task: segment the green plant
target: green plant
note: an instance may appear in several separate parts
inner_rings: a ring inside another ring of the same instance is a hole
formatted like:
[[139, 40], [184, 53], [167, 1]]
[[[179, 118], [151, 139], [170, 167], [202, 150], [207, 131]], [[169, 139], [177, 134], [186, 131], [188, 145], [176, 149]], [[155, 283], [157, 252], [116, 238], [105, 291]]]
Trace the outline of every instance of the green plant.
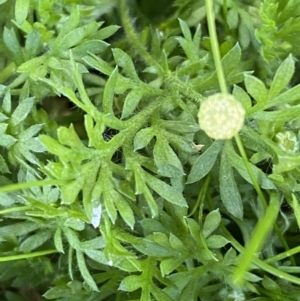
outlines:
[[[0, 0], [1, 40], [0, 55], [0, 251], [0, 300], [47, 300], [156, 300], [160, 301], [183, 300], [298, 300], [300, 263], [297, 233], [300, 224], [299, 189], [300, 176], [299, 133], [299, 76], [295, 70], [295, 61], [299, 55], [299, 42], [291, 38], [299, 20], [297, 1], [262, 1], [222, 0], [162, 2], [159, 9], [146, 1], [104, 0], [55, 0], [47, 1], [25, 0]], [[222, 95], [229, 96], [229, 106], [235, 105], [238, 115], [231, 133], [225, 136], [211, 132], [211, 126], [226, 118], [209, 106], [209, 101], [224, 101]]]

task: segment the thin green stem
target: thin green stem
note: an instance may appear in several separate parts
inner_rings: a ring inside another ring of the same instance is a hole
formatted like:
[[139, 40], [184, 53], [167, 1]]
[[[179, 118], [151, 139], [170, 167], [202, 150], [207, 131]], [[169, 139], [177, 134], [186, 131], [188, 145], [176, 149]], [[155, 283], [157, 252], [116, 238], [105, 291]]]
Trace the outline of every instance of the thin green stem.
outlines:
[[229, 34], [230, 30], [228, 23], [228, 9], [227, 0], [223, 0], [223, 12], [225, 23], [224, 21], [225, 25], [224, 23], [226, 33]]
[[209, 34], [210, 38], [212, 51], [218, 78], [220, 88], [222, 93], [228, 93], [224, 72], [222, 64], [221, 59], [219, 48], [219, 45], [217, 37], [215, 22], [215, 16], [213, 6], [213, 0], [207, 0], [205, 1], [206, 5], [207, 17]]
[[207, 176], [204, 183], [199, 192], [196, 203], [195, 204], [191, 211], [187, 216], [188, 217], [192, 216], [196, 211], [199, 207], [199, 214], [198, 219], [200, 224], [202, 225], [203, 209], [204, 200], [207, 192], [209, 181], [210, 183], [210, 178], [211, 177]]
[[12, 184], [0, 187], [0, 193], [5, 193], [19, 190], [23, 189], [27, 189], [33, 187], [39, 187], [49, 185], [60, 185], [65, 183], [68, 181], [58, 180], [42, 180], [40, 181], [36, 181], [20, 183]]
[[69, 276], [71, 280], [74, 280], [73, 273], [73, 260], [74, 250], [70, 245], [68, 255], [68, 270]]
[[290, 249], [289, 250], [272, 257], [265, 260], [266, 263], [271, 263], [276, 262], [291, 256], [300, 252], [300, 246], [297, 246], [297, 247]]
[[55, 249], [49, 249], [51, 250], [39, 251], [24, 254], [20, 254], [16, 255], [6, 256], [0, 257], [0, 262], [14, 261], [16, 260], [25, 259], [42, 256], [55, 253], [59, 252]]
[[2, 215], [14, 212], [17, 212], [24, 211], [32, 209], [32, 206], [22, 206], [18, 207], [14, 207], [6, 209], [0, 211], [0, 215], [1, 213]]
[[235, 140], [240, 153], [242, 157], [247, 170], [250, 177], [253, 185], [257, 193], [260, 198], [265, 210], [267, 207], [267, 202], [262, 192], [255, 176], [251, 167], [250, 166], [245, 150], [239, 135], [238, 134], [235, 136]]
[[300, 272], [300, 267], [298, 266], [279, 266], [278, 269], [285, 272], [290, 273], [299, 274]]
[[223, 0], [223, 12], [224, 16], [227, 16], [227, 11], [228, 9], [227, 4], [227, 0]]

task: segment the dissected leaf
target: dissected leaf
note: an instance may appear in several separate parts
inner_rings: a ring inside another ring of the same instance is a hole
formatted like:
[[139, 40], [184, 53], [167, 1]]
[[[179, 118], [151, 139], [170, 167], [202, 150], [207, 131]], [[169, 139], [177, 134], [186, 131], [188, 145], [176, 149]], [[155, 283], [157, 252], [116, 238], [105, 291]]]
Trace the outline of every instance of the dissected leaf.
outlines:
[[[228, 159], [230, 160], [231, 164], [240, 174], [246, 181], [252, 184], [252, 181], [248, 171], [242, 158], [238, 156], [235, 152], [233, 148], [232, 148], [228, 155]], [[261, 187], [265, 189], [275, 189], [275, 185], [272, 182], [267, 176], [267, 175], [254, 165], [249, 162], [248, 164], [252, 170], [252, 171], [255, 176], [256, 180]]]
[[230, 242], [227, 239], [220, 235], [212, 235], [206, 240], [208, 248], [221, 248], [225, 246], [225, 245]]
[[258, 105], [261, 105], [266, 103], [268, 99], [268, 93], [264, 83], [262, 81], [255, 77], [251, 75], [245, 75], [245, 84], [247, 91], [256, 101]]
[[217, 229], [221, 221], [221, 217], [220, 213], [218, 209], [215, 210], [210, 212], [207, 216], [204, 222], [202, 231], [205, 238], [206, 238], [213, 232]]
[[119, 193], [118, 196], [115, 200], [114, 203], [119, 213], [127, 225], [132, 229], [133, 229], [135, 222], [135, 220], [133, 212], [130, 206], [127, 202], [127, 200], [123, 198]]
[[84, 62], [95, 69], [106, 75], [110, 75], [113, 72], [114, 68], [108, 63], [99, 57], [94, 55], [95, 54], [90, 53], [90, 56], [87, 56], [83, 57]]
[[118, 76], [118, 68], [116, 67], [111, 74], [105, 87], [103, 97], [103, 105], [102, 103], [104, 113], [108, 113], [112, 114], [113, 112], [113, 105], [115, 89], [116, 84]]
[[169, 202], [173, 204], [175, 204], [182, 207], [187, 207], [186, 201], [180, 192], [171, 186], [160, 180], [154, 177], [149, 174], [145, 175], [145, 179], [148, 185], [158, 194], [163, 198]]
[[89, 286], [89, 287], [95, 291], [98, 291], [98, 289], [97, 285], [91, 275], [86, 265], [83, 253], [81, 250], [76, 250], [76, 256], [79, 270], [83, 278]]
[[134, 275], [130, 275], [123, 279], [121, 283], [120, 284], [119, 289], [125, 291], [131, 292], [136, 290], [142, 286], [143, 284], [141, 283], [142, 281], [140, 276]]
[[64, 251], [62, 239], [62, 232], [60, 227], [56, 229], [54, 237], [54, 243], [55, 247], [59, 252], [64, 253]]
[[249, 96], [241, 87], [234, 85], [233, 94], [238, 101], [243, 105], [247, 112], [252, 106], [252, 102], [250, 97]]
[[95, 38], [96, 38], [100, 40], [104, 40], [113, 35], [116, 31], [120, 29], [120, 26], [115, 25], [111, 25], [100, 29], [97, 33], [97, 34], [92, 37]]
[[223, 141], [221, 140], [217, 140], [202, 154], [201, 154], [193, 165], [189, 175], [188, 177], [187, 184], [193, 183], [201, 179], [206, 175], [207, 175], [212, 168], [223, 145]]
[[40, 35], [38, 31], [39, 30], [34, 30], [27, 36], [25, 46], [26, 53], [30, 58], [35, 57], [38, 53], [40, 46]]
[[174, 271], [182, 262], [182, 258], [178, 257], [174, 257], [176, 258], [171, 258], [165, 259], [161, 262], [160, 267], [161, 271], [163, 276], [167, 275]]
[[136, 135], [134, 139], [134, 150], [138, 150], [148, 145], [151, 140], [154, 136], [155, 135], [155, 131], [151, 127], [149, 128], [141, 129]]
[[159, 174], [160, 174], [167, 177], [180, 177], [184, 175], [184, 173], [182, 165], [179, 159], [173, 150], [169, 145], [167, 141], [165, 141], [162, 137], [158, 136], [153, 150], [154, 160], [155, 163], [158, 169]]
[[284, 60], [280, 66], [275, 74], [274, 78], [269, 91], [268, 94], [269, 98], [271, 99], [275, 97], [284, 89], [285, 89], [292, 77], [295, 69], [294, 62], [294, 61], [291, 55]]
[[133, 90], [129, 92], [125, 99], [123, 108], [122, 113], [122, 119], [126, 118], [134, 112], [134, 111], [137, 107], [143, 96], [143, 92], [138, 90]]
[[13, 236], [19, 236], [27, 234], [40, 228], [40, 226], [38, 223], [34, 223], [29, 221], [23, 221], [25, 222], [20, 222], [16, 223], [1, 227], [0, 232], [0, 236], [2, 237], [15, 235]]
[[139, 80], [138, 76], [135, 69], [134, 65], [131, 58], [130, 59], [129, 55], [122, 50], [117, 48], [116, 47], [113, 51], [114, 58], [118, 66], [120, 66], [124, 71], [127, 76], [132, 79], [138, 82]]
[[29, 12], [30, 0], [16, 0], [15, 7], [15, 14], [16, 20], [18, 24], [22, 24], [25, 19], [26, 21], [27, 16]]
[[81, 27], [79, 27], [68, 32], [62, 37], [57, 46], [61, 51], [66, 50], [70, 48], [78, 45], [86, 38], [96, 33], [99, 27], [99, 26], [96, 22], [92, 22], [90, 23], [85, 25]]
[[52, 233], [46, 230], [42, 230], [30, 236], [25, 240], [21, 243], [20, 247], [20, 251], [25, 252], [23, 253], [28, 253], [35, 249], [39, 247], [49, 239], [50, 239]]
[[[149, 1], [124, 1], [0, 0], [0, 18], [2, 26], [0, 45], [0, 244], [1, 261], [0, 268], [1, 298], [10, 301], [20, 301], [43, 298], [60, 301], [103, 300], [183, 301], [190, 300], [298, 300], [299, 270], [295, 244], [295, 230], [300, 223], [299, 184], [300, 157], [299, 153], [300, 93], [298, 62], [300, 51], [300, 4], [298, 0], [230, 1], [215, 1], [211, 7], [204, 1], [161, 1], [154, 4]], [[219, 50], [227, 89], [245, 107], [246, 117], [243, 127], [239, 133], [245, 153], [237, 140], [214, 141], [200, 129], [196, 116], [204, 98], [225, 89], [215, 51]], [[213, 16], [220, 47], [216, 47], [209, 17]], [[261, 203], [259, 187], [266, 199], [267, 208]], [[250, 178], [248, 167], [257, 181]], [[243, 158], [250, 158], [247, 167]]]
[[15, 126], [22, 122], [28, 115], [30, 112], [34, 104], [34, 98], [27, 98], [18, 105], [18, 106], [12, 114], [10, 120], [10, 122], [11, 126]]
[[[223, 149], [221, 156], [220, 169], [219, 177], [220, 185], [220, 193], [222, 201], [226, 209], [234, 216], [239, 219], [243, 219], [243, 205], [241, 196], [236, 182], [234, 176], [231, 163], [228, 157], [228, 149], [227, 147]], [[228, 140], [227, 144], [231, 143]]]
[[43, 295], [44, 298], [51, 300], [51, 299], [55, 299], [63, 297], [69, 294], [70, 293], [70, 289], [66, 287], [63, 287], [58, 286], [51, 288], [44, 294]]
[[[14, 56], [17, 63], [19, 64], [23, 62], [23, 53], [20, 45], [16, 35], [13, 29], [9, 29], [5, 27], [3, 33], [3, 40], [7, 48]], [[19, 1], [19, 3], [21, 2], [23, 1]]]

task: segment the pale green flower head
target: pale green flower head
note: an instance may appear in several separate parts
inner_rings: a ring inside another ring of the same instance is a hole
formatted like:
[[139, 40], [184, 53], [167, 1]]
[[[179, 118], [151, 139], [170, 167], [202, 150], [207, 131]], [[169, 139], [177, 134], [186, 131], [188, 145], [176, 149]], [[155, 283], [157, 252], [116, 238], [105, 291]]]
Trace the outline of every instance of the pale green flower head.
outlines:
[[244, 122], [246, 112], [244, 108], [239, 101], [235, 99], [233, 95], [221, 93], [217, 93], [208, 97], [201, 105], [198, 114], [198, 119], [200, 127], [208, 136], [214, 139], [219, 140], [230, 139], [238, 133], [242, 127]]
[[299, 142], [296, 134], [292, 131], [285, 130], [276, 134], [274, 139], [278, 147], [279, 147], [283, 150], [289, 153], [298, 153], [299, 151]]

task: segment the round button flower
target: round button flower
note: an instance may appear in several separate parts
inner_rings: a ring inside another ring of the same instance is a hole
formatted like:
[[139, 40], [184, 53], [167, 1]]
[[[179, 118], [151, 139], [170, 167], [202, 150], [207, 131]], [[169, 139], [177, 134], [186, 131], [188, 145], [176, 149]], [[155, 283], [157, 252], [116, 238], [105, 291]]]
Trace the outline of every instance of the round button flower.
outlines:
[[292, 131], [285, 130], [280, 132], [275, 135], [275, 139], [274, 139], [278, 147], [279, 147], [283, 150], [290, 153], [298, 153], [299, 151], [299, 142], [296, 134]]
[[237, 101], [233, 95], [221, 93], [217, 93], [208, 97], [201, 105], [198, 113], [198, 117], [200, 128], [210, 137], [214, 139], [224, 140], [225, 139], [230, 139], [234, 136], [239, 132], [243, 125], [246, 113], [244, 108], [239, 101]]

